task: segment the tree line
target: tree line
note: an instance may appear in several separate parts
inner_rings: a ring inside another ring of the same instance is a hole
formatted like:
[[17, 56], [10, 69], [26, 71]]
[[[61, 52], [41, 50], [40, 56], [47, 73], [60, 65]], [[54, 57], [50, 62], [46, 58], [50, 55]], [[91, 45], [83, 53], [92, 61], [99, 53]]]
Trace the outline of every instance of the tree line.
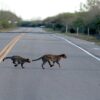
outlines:
[[81, 3], [80, 4], [79, 11], [77, 11], [73, 13], [62, 13], [55, 16], [49, 17], [41, 21], [42, 20], [28, 21], [24, 21], [13, 13], [9, 11], [2, 11], [1, 9], [0, 14], [0, 29], [2, 28], [6, 28], [13, 27], [17, 25], [20, 26], [29, 27], [33, 27], [44, 26], [48, 28], [51, 28], [56, 31], [56, 30], [59, 31], [63, 32], [78, 33], [82, 33], [90, 35], [91, 33], [91, 35], [95, 35], [100, 34], [100, 0], [87, 0], [85, 4]]
[[52, 30], [57, 30], [63, 32], [64, 32], [68, 31], [66, 32], [77, 33], [75, 32], [79, 33], [90, 34], [94, 35], [96, 34], [100, 34], [100, 1], [98, 0], [87, 0], [86, 4], [81, 3], [80, 6], [80, 10], [78, 12], [72, 13], [65, 13], [59, 14], [55, 16], [46, 18], [43, 22], [45, 26], [54, 29]]

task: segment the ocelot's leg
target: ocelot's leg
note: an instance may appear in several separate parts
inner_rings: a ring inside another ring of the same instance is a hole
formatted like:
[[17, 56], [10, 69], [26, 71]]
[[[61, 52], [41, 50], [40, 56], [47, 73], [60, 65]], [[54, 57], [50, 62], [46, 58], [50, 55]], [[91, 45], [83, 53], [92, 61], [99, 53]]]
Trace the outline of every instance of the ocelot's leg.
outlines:
[[58, 61], [56, 62], [59, 66], [59, 69], [61, 67], [59, 62]]
[[23, 68], [24, 70], [23, 64], [25, 63], [21, 63], [22, 70]]
[[50, 62], [49, 60], [48, 62], [51, 68], [53, 66]]
[[43, 61], [42, 65], [42, 69], [46, 69], [43, 67], [45, 65], [47, 61]]
[[11, 63], [16, 64], [16, 61], [14, 60], [11, 61], [13, 62]]
[[13, 60], [13, 63], [16, 68], [18, 65], [19, 64], [15, 62], [17, 61]]
[[54, 60], [52, 66], [54, 66], [55, 62]]

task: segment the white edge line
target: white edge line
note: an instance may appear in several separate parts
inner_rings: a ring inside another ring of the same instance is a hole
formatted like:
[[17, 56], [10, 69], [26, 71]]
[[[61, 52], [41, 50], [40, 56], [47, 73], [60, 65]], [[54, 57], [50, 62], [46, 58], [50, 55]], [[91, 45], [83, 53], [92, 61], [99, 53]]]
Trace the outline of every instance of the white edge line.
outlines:
[[74, 46], [78, 48], [87, 54], [99, 61], [100, 61], [100, 58], [97, 57], [91, 53], [79, 46], [70, 41], [69, 40], [59, 36], [54, 35], [55, 38], [58, 38], [63, 40]]

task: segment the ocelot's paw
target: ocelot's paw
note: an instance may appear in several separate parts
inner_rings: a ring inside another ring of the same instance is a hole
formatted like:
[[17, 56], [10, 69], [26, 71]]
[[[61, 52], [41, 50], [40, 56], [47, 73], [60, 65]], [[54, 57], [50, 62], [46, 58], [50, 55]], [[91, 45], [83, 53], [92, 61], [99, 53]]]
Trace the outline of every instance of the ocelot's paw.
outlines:
[[17, 64], [16, 64], [13, 66], [17, 67]]
[[53, 67], [55, 65], [50, 65], [50, 67]]
[[21, 68], [24, 69], [24, 67]]
[[42, 67], [43, 70], [46, 68]]

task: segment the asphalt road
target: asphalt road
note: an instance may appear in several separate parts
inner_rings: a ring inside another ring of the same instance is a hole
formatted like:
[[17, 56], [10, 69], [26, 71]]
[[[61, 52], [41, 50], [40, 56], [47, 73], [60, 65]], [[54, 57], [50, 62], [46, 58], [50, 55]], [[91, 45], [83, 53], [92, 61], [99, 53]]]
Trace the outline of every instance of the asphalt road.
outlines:
[[[0, 62], [0, 100], [100, 100], [100, 61], [99, 57], [100, 53], [100, 47], [96, 45], [93, 43], [61, 35], [56, 34], [50, 34], [46, 32], [45, 32], [46, 34], [41, 33], [44, 32], [42, 29], [38, 28], [27, 28], [29, 29], [23, 28], [22, 28], [14, 30], [17, 32], [21, 31], [24, 32], [28, 32], [30, 33], [25, 33], [22, 37], [8, 54], [7, 56], [18, 55], [32, 59], [38, 58], [39, 57], [47, 53], [58, 54], [64, 53], [69, 57], [66, 59], [60, 61], [62, 67], [60, 68], [56, 65], [52, 68], [50, 68], [48, 64], [44, 65], [45, 69], [44, 71], [41, 67], [41, 60], [39, 61], [33, 62], [29, 64], [28, 63], [24, 65], [25, 69], [21, 69], [21, 67], [19, 66], [15, 68], [9, 59], [4, 62]], [[9, 41], [20, 33], [0, 33], [0, 49], [1, 51], [4, 47]]]

